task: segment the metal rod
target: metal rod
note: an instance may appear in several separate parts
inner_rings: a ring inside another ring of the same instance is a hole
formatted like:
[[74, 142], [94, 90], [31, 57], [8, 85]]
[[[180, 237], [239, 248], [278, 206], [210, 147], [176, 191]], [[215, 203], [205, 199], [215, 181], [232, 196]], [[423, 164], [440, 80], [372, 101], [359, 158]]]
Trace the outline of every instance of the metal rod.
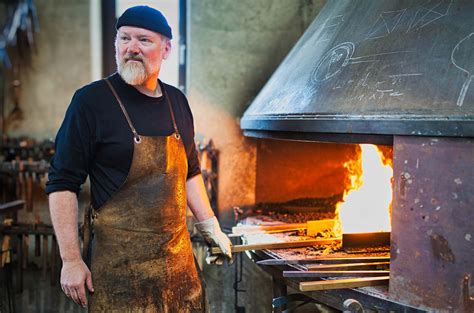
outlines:
[[363, 277], [382, 276], [386, 276], [391, 273], [387, 270], [356, 270], [354, 271], [283, 271], [283, 277], [298, 277], [302, 278], [307, 277]]
[[391, 262], [365, 262], [363, 263], [351, 263], [329, 264], [307, 264], [306, 267], [309, 270], [344, 270], [359, 269], [357, 270], [366, 269], [370, 269], [381, 267], [385, 268], [389, 266]]
[[389, 281], [389, 276], [384, 276], [380, 277], [366, 277], [345, 279], [325, 280], [321, 281], [299, 282], [299, 291], [314, 291], [335, 289], [352, 288], [371, 286], [386, 285]]
[[[278, 242], [274, 243], [263, 243], [242, 245], [238, 245], [232, 246], [232, 251], [233, 253], [246, 251], [251, 250], [276, 249], [281, 249], [301, 247], [311, 246], [324, 245], [340, 242], [342, 240], [339, 238], [329, 238], [327, 239], [304, 240], [302, 241]], [[218, 247], [211, 247], [211, 253], [214, 254], [221, 253], [221, 249]]]
[[372, 262], [389, 261], [391, 256], [374, 256], [370, 257], [334, 257], [336, 258], [323, 257], [307, 259], [268, 259], [255, 262], [259, 265], [277, 265], [298, 264], [324, 263], [328, 263], [332, 264], [336, 263], [359, 262]]

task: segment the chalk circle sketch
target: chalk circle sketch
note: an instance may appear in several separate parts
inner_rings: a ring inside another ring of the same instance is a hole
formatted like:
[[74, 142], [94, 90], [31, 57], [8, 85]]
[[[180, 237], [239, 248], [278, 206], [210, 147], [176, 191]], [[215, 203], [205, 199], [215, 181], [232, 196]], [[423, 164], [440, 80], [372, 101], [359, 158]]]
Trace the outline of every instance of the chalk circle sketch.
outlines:
[[474, 51], [474, 32], [468, 35], [458, 42], [452, 51], [451, 58], [452, 63], [459, 69], [467, 74], [467, 78], [462, 86], [457, 102], [457, 106], [462, 106], [464, 101], [465, 96], [474, 76], [474, 57], [473, 59]]
[[346, 66], [347, 66], [354, 52], [355, 48], [354, 44], [351, 42], [344, 42], [334, 47], [325, 53], [323, 57], [314, 70], [311, 76], [311, 80], [315, 83], [328, 80], [337, 74]]

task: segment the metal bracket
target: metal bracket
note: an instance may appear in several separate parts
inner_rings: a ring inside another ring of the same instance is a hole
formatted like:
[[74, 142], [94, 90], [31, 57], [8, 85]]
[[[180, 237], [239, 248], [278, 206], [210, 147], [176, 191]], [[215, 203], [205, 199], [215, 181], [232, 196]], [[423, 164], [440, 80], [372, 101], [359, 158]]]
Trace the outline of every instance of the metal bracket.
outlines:
[[463, 282], [463, 291], [464, 307], [466, 312], [474, 312], [474, 297], [470, 297], [470, 281], [471, 275], [467, 273], [464, 277]]
[[[277, 309], [282, 307], [286, 307], [286, 309], [280, 312], [283, 313], [289, 313], [293, 310], [304, 305], [308, 303], [320, 303], [318, 302], [312, 298], [303, 294], [298, 293], [296, 294], [292, 294], [275, 298], [272, 301], [272, 306], [273, 312]], [[295, 304], [294, 302], [296, 302], [299, 301], [302, 303]], [[289, 305], [293, 303], [292, 307]]]
[[343, 302], [344, 310], [343, 312], [346, 313], [363, 313], [364, 311], [364, 309], [361, 303], [358, 301], [354, 299], [348, 299]]

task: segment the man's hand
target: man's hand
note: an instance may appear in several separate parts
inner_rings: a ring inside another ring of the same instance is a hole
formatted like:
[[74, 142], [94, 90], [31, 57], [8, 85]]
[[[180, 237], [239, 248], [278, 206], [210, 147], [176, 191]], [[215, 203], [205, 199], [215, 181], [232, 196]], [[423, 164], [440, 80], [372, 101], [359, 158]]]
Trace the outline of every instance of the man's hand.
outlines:
[[232, 260], [231, 243], [228, 237], [222, 232], [218, 221], [215, 216], [205, 220], [194, 224], [198, 230], [202, 235], [207, 242], [212, 246], [218, 246], [222, 252], [222, 254], [217, 254], [208, 256], [205, 260], [209, 263], [215, 264], [222, 265], [224, 260], [221, 256], [224, 256], [230, 260]]
[[91, 273], [90, 271], [81, 258], [80, 260], [68, 261], [63, 261], [63, 264], [61, 272], [61, 287], [64, 293], [69, 297], [76, 303], [83, 307], [87, 307], [87, 300], [85, 286], [86, 285], [90, 293], [94, 292]]

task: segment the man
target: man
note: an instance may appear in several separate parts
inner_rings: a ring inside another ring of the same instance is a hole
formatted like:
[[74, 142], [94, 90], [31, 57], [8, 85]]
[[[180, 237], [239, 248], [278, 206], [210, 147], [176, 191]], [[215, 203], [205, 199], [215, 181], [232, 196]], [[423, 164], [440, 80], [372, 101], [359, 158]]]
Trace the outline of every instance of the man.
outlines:
[[[179, 90], [158, 80], [162, 61], [170, 55], [172, 32], [164, 16], [158, 11], [146, 6], [138, 6], [127, 9], [117, 21], [116, 58], [118, 72], [103, 80], [94, 82], [76, 91], [56, 139], [56, 153], [52, 161], [47, 186], [51, 215], [62, 257], [61, 285], [65, 294], [78, 304], [89, 307], [89, 312], [201, 312], [206, 310], [202, 287], [195, 265], [185, 222], [185, 211], [188, 204], [198, 221], [196, 225], [208, 242], [221, 248], [224, 256], [231, 257], [230, 241], [222, 232], [209, 204], [200, 171], [194, 143], [193, 119], [186, 98]], [[90, 270], [81, 257], [77, 228], [78, 212], [77, 195], [88, 174], [90, 178], [92, 203], [90, 212], [93, 238], [89, 247], [91, 265]], [[87, 303], [86, 288], [92, 295]]]

